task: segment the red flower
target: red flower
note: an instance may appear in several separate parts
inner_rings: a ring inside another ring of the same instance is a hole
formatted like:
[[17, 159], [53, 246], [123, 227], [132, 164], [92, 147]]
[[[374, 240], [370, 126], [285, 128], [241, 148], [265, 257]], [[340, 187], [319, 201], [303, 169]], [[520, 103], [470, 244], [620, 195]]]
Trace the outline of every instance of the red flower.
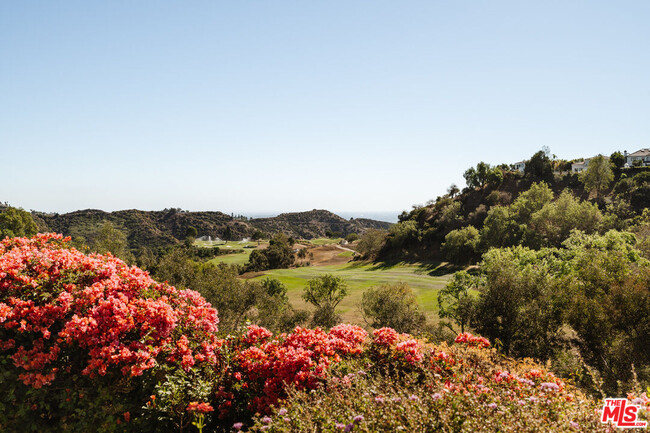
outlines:
[[190, 402], [186, 410], [189, 412], [196, 412], [206, 414], [204, 413], [212, 412], [214, 411], [213, 407], [209, 404], [204, 402], [198, 403], [200, 402]]

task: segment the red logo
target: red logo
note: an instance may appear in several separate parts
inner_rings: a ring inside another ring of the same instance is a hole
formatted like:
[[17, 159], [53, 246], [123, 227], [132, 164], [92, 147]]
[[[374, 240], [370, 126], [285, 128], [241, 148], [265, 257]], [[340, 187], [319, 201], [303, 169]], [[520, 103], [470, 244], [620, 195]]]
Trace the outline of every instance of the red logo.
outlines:
[[641, 408], [641, 406], [630, 403], [626, 398], [607, 398], [604, 402], [601, 417], [601, 423], [613, 423], [614, 426], [620, 428], [647, 428], [647, 421], [638, 421], [638, 413]]

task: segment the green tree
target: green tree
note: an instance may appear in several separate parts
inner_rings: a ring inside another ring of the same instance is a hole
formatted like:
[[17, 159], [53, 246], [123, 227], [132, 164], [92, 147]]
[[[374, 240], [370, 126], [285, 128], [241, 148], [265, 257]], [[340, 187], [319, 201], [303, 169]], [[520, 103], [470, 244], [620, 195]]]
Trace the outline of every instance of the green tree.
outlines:
[[477, 187], [480, 186], [480, 185], [475, 167], [471, 167], [465, 171], [463, 175], [464, 178], [466, 182], [467, 187], [472, 189]]
[[325, 274], [309, 280], [306, 287], [304, 288], [303, 299], [316, 307], [313, 318], [314, 325], [328, 328], [337, 324], [340, 319], [336, 312], [336, 308], [343, 298], [348, 295], [347, 285], [343, 279], [330, 274]]
[[493, 247], [506, 247], [520, 244], [526, 231], [526, 225], [520, 225], [511, 214], [511, 208], [506, 206], [497, 206], [490, 209], [480, 232], [480, 244], [481, 250], [486, 250]]
[[420, 310], [415, 296], [411, 288], [405, 283], [398, 283], [396, 284], [386, 284], [370, 288], [362, 294], [360, 309], [366, 323], [373, 328], [390, 327], [399, 332], [414, 333], [421, 329], [426, 322], [426, 317]]
[[356, 233], [351, 233], [347, 235], [345, 239], [350, 243], [351, 243], [359, 239], [359, 235]]
[[625, 158], [623, 154], [619, 151], [615, 151], [617, 152], [612, 153], [610, 157], [610, 161], [614, 167], [619, 168], [624, 166], [625, 162]]
[[453, 230], [445, 236], [445, 241], [441, 247], [443, 253], [446, 259], [454, 263], [460, 264], [472, 262], [476, 257], [480, 240], [479, 231], [474, 227], [470, 225], [459, 229]]
[[535, 180], [551, 181], [553, 175], [552, 162], [547, 152], [542, 150], [535, 153], [526, 164], [524, 170], [525, 175]]
[[30, 237], [34, 235], [38, 232], [38, 228], [30, 213], [21, 209], [9, 207], [7, 209], [0, 213], [0, 240], [6, 237]]
[[568, 238], [572, 230], [580, 230], [587, 233], [592, 233], [598, 230], [603, 218], [601, 213], [596, 205], [585, 201], [582, 202], [572, 195], [570, 191], [564, 190], [560, 195], [556, 201], [548, 204], [531, 216], [530, 225], [533, 231], [538, 235], [541, 240], [541, 246], [554, 246], [559, 247], [564, 240]]
[[586, 190], [590, 192], [595, 191], [597, 199], [602, 191], [608, 188], [614, 179], [614, 175], [609, 161], [603, 155], [598, 155], [590, 160], [587, 169], [581, 174], [580, 179], [584, 184]]
[[390, 226], [388, 240], [393, 248], [400, 248], [412, 242], [417, 242], [419, 239], [419, 232], [417, 222], [413, 220], [407, 220]]
[[225, 241], [233, 240], [233, 235], [232, 228], [229, 226], [231, 225], [226, 225], [225, 230], [224, 228], [222, 236]]
[[198, 231], [195, 227], [191, 226], [189, 226], [186, 231], [186, 238], [189, 238], [193, 240], [198, 236]]
[[447, 190], [447, 192], [451, 198], [455, 197], [460, 191], [458, 187], [455, 183], [452, 183]]
[[294, 263], [294, 258], [293, 251], [289, 243], [289, 238], [285, 235], [281, 233], [274, 236], [269, 242], [269, 246], [264, 249], [256, 249], [251, 252], [248, 262], [246, 266], [246, 271], [259, 271], [271, 269], [280, 269], [287, 268]]
[[263, 233], [259, 230], [255, 230], [252, 235], [251, 238], [251, 240], [256, 241], [258, 241], [262, 239], [263, 237]]
[[268, 260], [262, 249], [254, 249], [249, 256], [249, 260], [245, 270], [255, 272], [270, 269]]
[[365, 258], [375, 258], [379, 253], [384, 244], [387, 235], [386, 231], [375, 229], [367, 229], [362, 235], [356, 248], [361, 255]]
[[497, 167], [493, 167], [488, 171], [486, 180], [487, 182], [495, 187], [497, 187], [503, 182], [504, 176], [503, 172], [501, 169]]
[[[471, 167], [465, 171], [463, 175], [465, 179], [466, 183], [469, 188], [483, 187], [488, 181], [498, 181], [500, 175], [501, 181], [503, 177], [501, 171], [497, 168], [493, 168], [488, 164], [482, 161], [477, 164], [476, 168]], [[498, 175], [494, 170], [499, 171]]]
[[562, 279], [552, 279], [550, 264], [538, 258], [540, 253], [521, 247], [502, 249], [493, 249], [484, 254], [482, 263], [480, 267], [482, 275], [478, 298], [472, 315], [471, 324], [479, 333], [494, 341], [499, 340], [505, 353], [516, 356], [526, 356], [546, 359], [558, 348], [560, 331], [562, 324], [562, 309], [558, 307], [565, 287]]
[[511, 205], [511, 214], [518, 224], [527, 224], [532, 214], [540, 210], [546, 205], [552, 201], [554, 194], [546, 182], [540, 182], [538, 183], [533, 183], [527, 191], [521, 193]]
[[648, 184], [650, 184], [650, 172], [643, 172], [636, 175], [632, 178], [634, 182], [637, 186], [642, 186], [647, 183]]
[[262, 250], [268, 261], [269, 269], [275, 269], [288, 268], [294, 261], [293, 251], [290, 244], [290, 238], [281, 233], [276, 235], [269, 241], [269, 245], [266, 249]]
[[125, 232], [116, 227], [109, 221], [105, 221], [100, 225], [95, 228], [89, 238], [89, 246], [91, 251], [101, 254], [110, 253], [128, 262], [133, 263], [135, 258], [128, 248], [127, 236]]
[[478, 289], [479, 278], [470, 274], [465, 271], [460, 271], [455, 273], [449, 283], [442, 289], [438, 293], [439, 317], [442, 319], [447, 318], [451, 319], [461, 328], [461, 332], [465, 332], [465, 328], [469, 323], [473, 308], [473, 299], [469, 292], [472, 289]]

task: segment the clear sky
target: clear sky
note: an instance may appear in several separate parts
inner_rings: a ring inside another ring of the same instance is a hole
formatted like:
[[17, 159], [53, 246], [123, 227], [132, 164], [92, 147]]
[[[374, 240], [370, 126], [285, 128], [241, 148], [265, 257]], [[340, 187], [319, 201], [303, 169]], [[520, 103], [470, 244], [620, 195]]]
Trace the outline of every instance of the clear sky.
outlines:
[[243, 213], [324, 209], [355, 211], [398, 211], [443, 194], [452, 181], [463, 187], [462, 171], [480, 161], [512, 163], [526, 158], [545, 145], [561, 159], [650, 147], [650, 1], [378, 1], [215, 1], [46, 1], [0, 1], [0, 200], [27, 209], [62, 212], [85, 208], [154, 210], [170, 207]]

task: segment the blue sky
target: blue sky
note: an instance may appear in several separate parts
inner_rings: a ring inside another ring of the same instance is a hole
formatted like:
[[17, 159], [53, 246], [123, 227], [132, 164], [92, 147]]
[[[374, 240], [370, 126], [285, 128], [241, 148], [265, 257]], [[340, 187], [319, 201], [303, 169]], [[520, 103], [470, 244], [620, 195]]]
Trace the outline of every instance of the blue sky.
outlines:
[[398, 211], [443, 194], [452, 181], [463, 186], [462, 171], [482, 160], [490, 163], [517, 162], [545, 146], [562, 159], [650, 147], [650, 2], [646, 1], [268, 1], [20, 1], [0, 3], [0, 200], [28, 209], [63, 212], [86, 208], [155, 210], [170, 207], [243, 213], [306, 210], [316, 208], [353, 211]]

